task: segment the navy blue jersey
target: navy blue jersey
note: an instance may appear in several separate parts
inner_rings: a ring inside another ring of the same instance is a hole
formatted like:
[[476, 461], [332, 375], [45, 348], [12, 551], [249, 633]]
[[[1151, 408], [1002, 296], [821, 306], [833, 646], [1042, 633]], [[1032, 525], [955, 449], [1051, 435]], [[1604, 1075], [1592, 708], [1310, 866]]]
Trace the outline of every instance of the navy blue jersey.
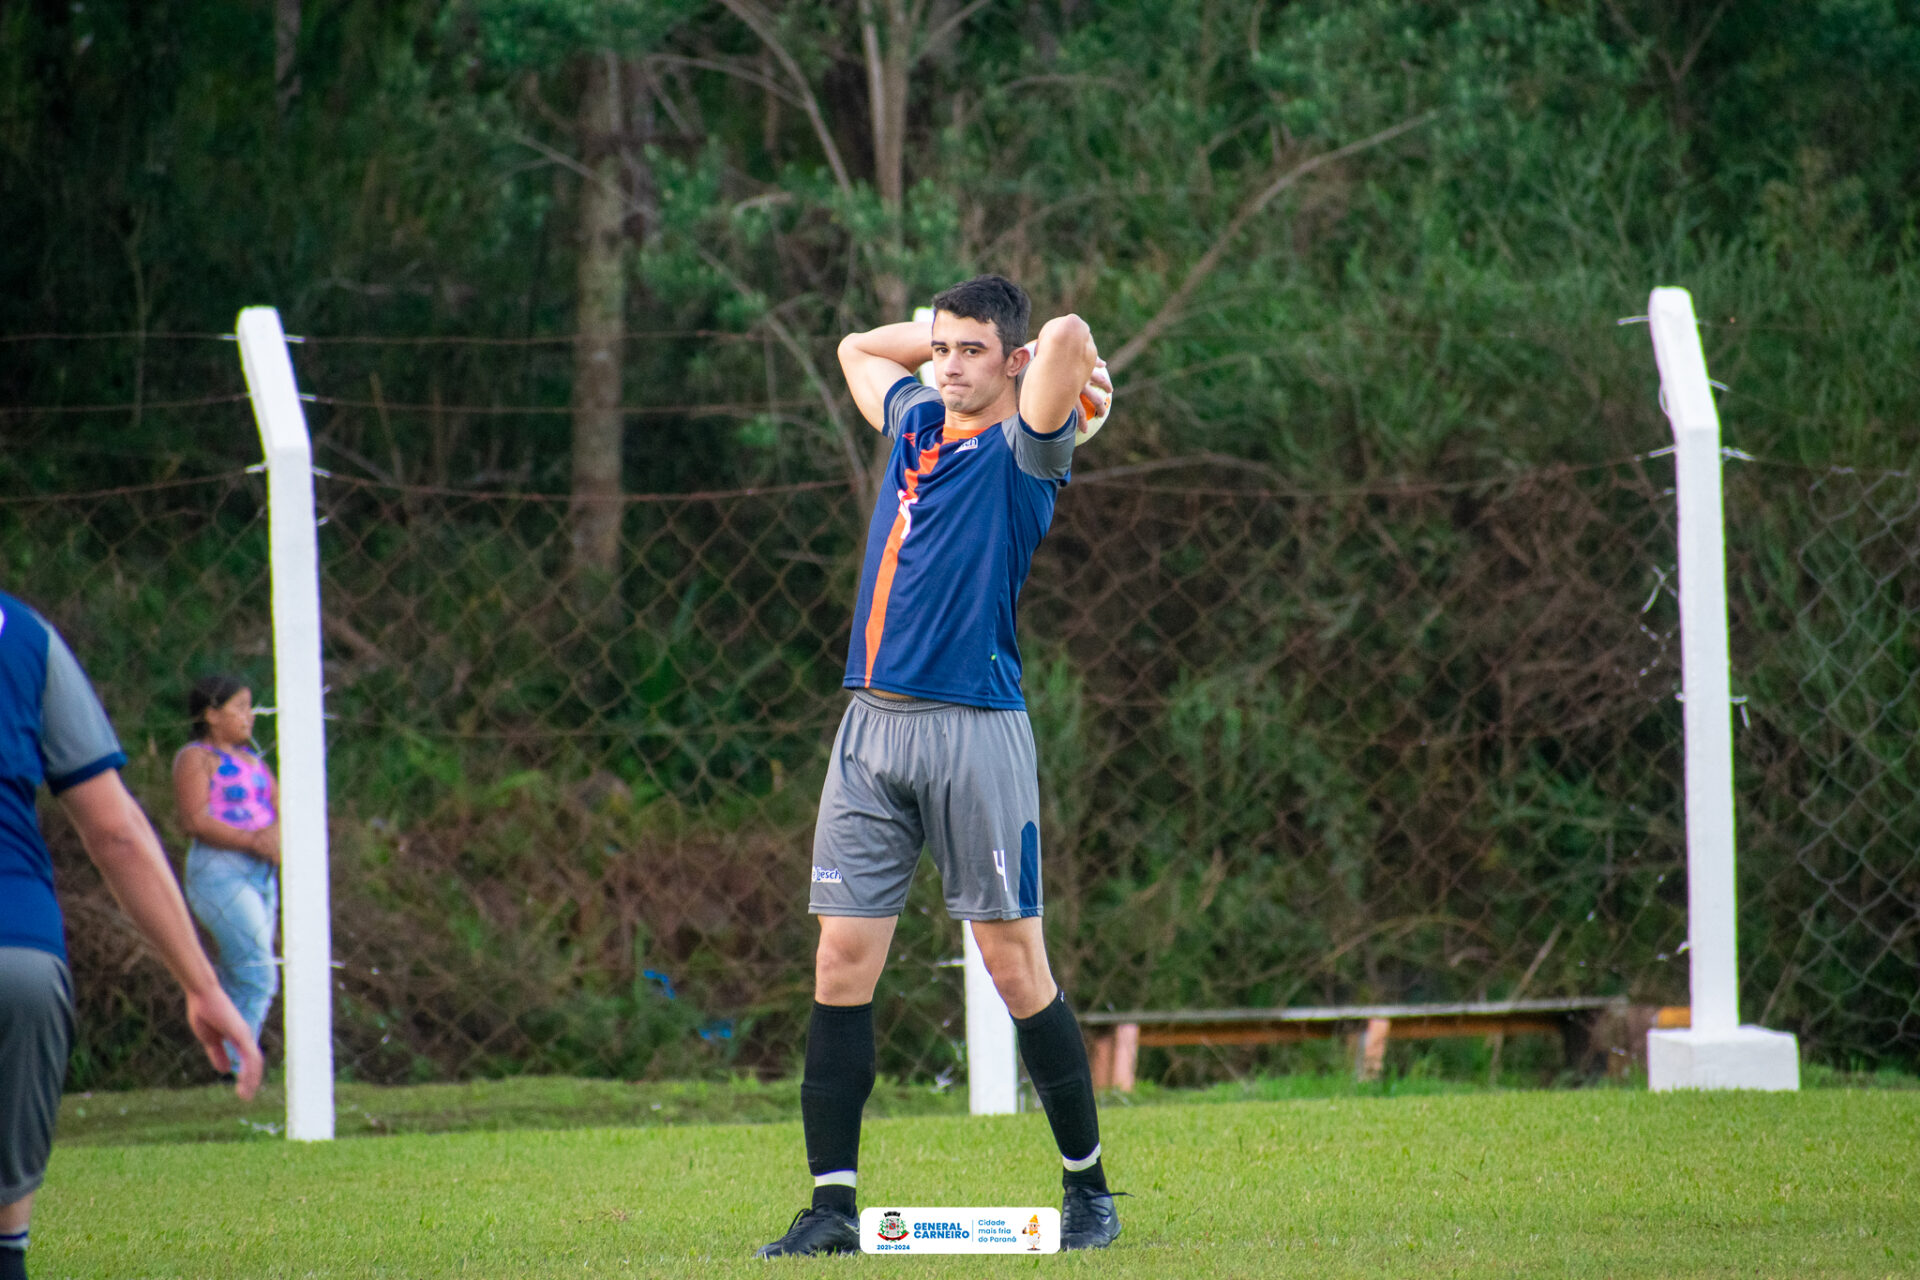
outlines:
[[871, 519], [844, 685], [986, 708], [1023, 710], [1020, 657], [1016, 639], [1017, 602], [1037, 546], [1051, 523], [1057, 490], [1068, 481], [1078, 412], [1056, 431], [1040, 434], [1018, 417], [968, 432], [949, 425], [939, 393], [904, 377], [885, 395], [886, 431], [893, 439], [887, 485]]
[[55, 794], [126, 763], [126, 757], [86, 676], [58, 634], [24, 603], [0, 592], [0, 946], [37, 948], [65, 959], [64, 930], [54, 891], [50, 854], [41, 835], [35, 809], [36, 793], [43, 780]]

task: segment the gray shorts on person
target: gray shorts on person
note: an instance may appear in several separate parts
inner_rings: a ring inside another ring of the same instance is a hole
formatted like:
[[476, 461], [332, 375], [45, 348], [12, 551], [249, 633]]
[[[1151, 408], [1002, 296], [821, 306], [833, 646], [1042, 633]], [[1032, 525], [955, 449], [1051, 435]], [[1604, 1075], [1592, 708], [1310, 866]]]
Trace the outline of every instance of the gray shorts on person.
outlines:
[[0, 1205], [10, 1204], [31, 1194], [41, 1186], [48, 1160], [72, 1036], [73, 1007], [70, 977], [64, 961], [47, 952], [30, 948], [0, 946]]
[[889, 917], [902, 913], [923, 844], [941, 875], [949, 915], [962, 920], [994, 921], [1042, 915], [1037, 760], [1026, 711], [986, 709], [918, 699], [895, 700], [856, 690], [836, 735], [815, 832], [809, 912], [826, 916]]

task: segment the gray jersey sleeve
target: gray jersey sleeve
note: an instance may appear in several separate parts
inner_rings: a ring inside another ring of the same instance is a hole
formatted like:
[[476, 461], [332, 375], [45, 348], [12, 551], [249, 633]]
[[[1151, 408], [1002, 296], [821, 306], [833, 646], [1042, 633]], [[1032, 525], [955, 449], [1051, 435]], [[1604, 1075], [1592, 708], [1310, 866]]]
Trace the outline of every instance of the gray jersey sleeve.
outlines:
[[47, 784], [56, 794], [106, 771], [122, 767], [127, 760], [111, 724], [89, 680], [61, 636], [49, 624], [46, 680], [43, 692], [41, 748]]
[[1070, 472], [1076, 434], [1081, 422], [1080, 411], [1076, 406], [1064, 428], [1049, 434], [1037, 434], [1017, 415], [1003, 426], [1021, 471], [1038, 479], [1050, 481], [1064, 481]]
[[903, 377], [890, 388], [885, 399], [885, 434], [890, 438], [899, 438], [904, 415], [915, 406], [940, 399], [938, 391], [921, 383], [914, 377]]

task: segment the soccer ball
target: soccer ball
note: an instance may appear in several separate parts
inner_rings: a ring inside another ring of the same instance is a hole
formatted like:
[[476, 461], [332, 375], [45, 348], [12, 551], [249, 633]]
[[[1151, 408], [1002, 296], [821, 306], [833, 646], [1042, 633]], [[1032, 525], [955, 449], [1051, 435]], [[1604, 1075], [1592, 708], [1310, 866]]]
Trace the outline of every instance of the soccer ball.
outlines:
[[1082, 415], [1082, 423], [1075, 436], [1076, 448], [1086, 443], [1103, 427], [1112, 410], [1113, 393], [1090, 381], [1079, 395], [1079, 404]]

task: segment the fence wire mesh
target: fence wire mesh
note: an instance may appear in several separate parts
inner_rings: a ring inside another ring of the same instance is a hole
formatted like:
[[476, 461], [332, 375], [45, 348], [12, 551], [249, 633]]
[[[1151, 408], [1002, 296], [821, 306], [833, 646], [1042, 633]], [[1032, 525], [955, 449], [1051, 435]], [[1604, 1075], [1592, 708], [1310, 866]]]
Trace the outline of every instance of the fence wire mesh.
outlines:
[[[1658, 458], [1481, 480], [1300, 493], [1254, 468], [1213, 462], [1084, 476], [1064, 493], [1021, 603], [1026, 686], [1041, 762], [1049, 941], [1063, 985], [1082, 1008], [1182, 1008], [1598, 994], [1685, 1003], [1685, 880], [1671, 464]], [[389, 1083], [536, 1071], [631, 1076], [795, 1069], [810, 995], [812, 929], [805, 907], [813, 812], [835, 723], [864, 515], [842, 485], [624, 500], [617, 572], [574, 571], [565, 499], [410, 487], [332, 476], [319, 484], [340, 1074]], [[1920, 1047], [1915, 848], [1920, 509], [1910, 478], [1732, 463], [1726, 473], [1739, 775], [1743, 1009], [1832, 1059], [1911, 1060]], [[171, 486], [12, 500], [0, 506], [0, 573], [63, 628], [95, 678], [133, 756], [128, 779], [168, 829], [167, 764], [185, 735], [184, 690], [195, 674], [235, 669], [271, 700], [264, 484], [242, 473]], [[82, 1022], [75, 1083], [103, 1087], [201, 1078], [167, 989], [55, 817], [48, 823], [66, 893]], [[878, 1002], [883, 1072], [939, 1083], [964, 1069], [958, 935], [923, 864]], [[1172, 1081], [1255, 1063], [1249, 1050], [1156, 1051], [1142, 1066]]]

